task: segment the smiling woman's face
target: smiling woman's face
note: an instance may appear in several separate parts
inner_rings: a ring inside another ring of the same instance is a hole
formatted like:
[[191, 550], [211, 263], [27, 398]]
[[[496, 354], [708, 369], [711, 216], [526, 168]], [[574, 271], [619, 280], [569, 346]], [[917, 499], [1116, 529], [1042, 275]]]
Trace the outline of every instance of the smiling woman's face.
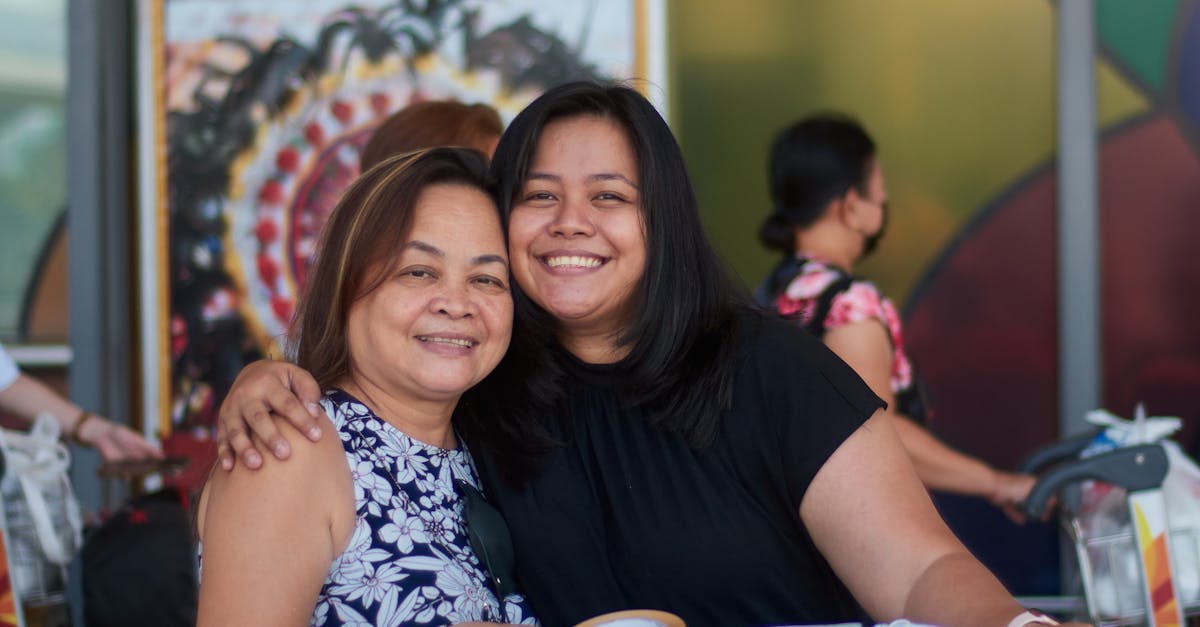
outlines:
[[488, 374], [498, 364], [510, 343], [513, 303], [508, 286], [508, 269], [499, 217], [492, 200], [481, 190], [461, 185], [436, 184], [424, 189], [414, 207], [410, 234], [398, 252], [385, 279], [378, 287], [356, 300], [350, 308], [346, 326], [353, 381], [361, 385], [363, 380], [409, 400], [453, 400]]
[[598, 336], [618, 334], [629, 319], [631, 298], [646, 266], [646, 243], [641, 208], [637, 161], [631, 144], [622, 127], [605, 117], [583, 116], [555, 120], [544, 127], [524, 184], [514, 201], [509, 224], [509, 250], [513, 275], [528, 296], [560, 321], [565, 336]]

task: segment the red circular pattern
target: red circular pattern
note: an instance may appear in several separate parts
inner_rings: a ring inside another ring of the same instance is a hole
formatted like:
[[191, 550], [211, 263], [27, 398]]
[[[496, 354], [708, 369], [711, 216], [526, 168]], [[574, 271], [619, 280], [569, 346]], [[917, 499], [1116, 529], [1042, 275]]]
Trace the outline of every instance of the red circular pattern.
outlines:
[[319, 147], [325, 142], [324, 132], [321, 126], [316, 122], [311, 122], [305, 126], [304, 135], [307, 142], [314, 147]]
[[268, 244], [273, 242], [277, 239], [279, 232], [278, 225], [273, 221], [265, 218], [259, 220], [258, 224], [255, 230], [256, 237], [261, 244]]
[[276, 206], [281, 203], [283, 196], [283, 188], [279, 181], [275, 179], [270, 179], [265, 182], [260, 190], [259, 199], [263, 204]]
[[[253, 233], [257, 242], [255, 268], [262, 288], [266, 290], [270, 309], [275, 319], [285, 327], [289, 324], [295, 308], [294, 296], [290, 292], [293, 285], [298, 288], [304, 284], [316, 240], [329, 214], [344, 190], [358, 173], [357, 158], [373, 130], [370, 120], [356, 119], [369, 112], [372, 120], [386, 116], [393, 108], [394, 98], [387, 93], [375, 92], [357, 100], [336, 99], [328, 105], [329, 116], [320, 116], [303, 125], [301, 132], [303, 139], [296, 138], [277, 149], [273, 156], [273, 171], [267, 171], [258, 191], [258, 214]], [[293, 284], [281, 280], [287, 274], [294, 280]]]
[[291, 174], [296, 172], [299, 162], [299, 153], [295, 148], [288, 146], [277, 152], [276, 159], [276, 167], [281, 171]]
[[331, 106], [331, 111], [334, 117], [339, 120], [342, 124], [347, 124], [352, 120], [354, 113], [354, 109], [352, 105], [343, 101], [334, 101]]

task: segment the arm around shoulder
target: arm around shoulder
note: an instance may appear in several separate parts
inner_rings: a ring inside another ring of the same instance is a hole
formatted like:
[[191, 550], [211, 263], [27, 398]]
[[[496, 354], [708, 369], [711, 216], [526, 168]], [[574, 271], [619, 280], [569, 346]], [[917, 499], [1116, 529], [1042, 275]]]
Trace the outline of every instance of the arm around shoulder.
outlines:
[[276, 416], [281, 417], [313, 441], [320, 440], [321, 430], [318, 421], [320, 414], [320, 387], [309, 373], [296, 365], [281, 361], [261, 360], [245, 366], [238, 376], [220, 408], [217, 430], [218, 459], [222, 468], [229, 470], [233, 468], [236, 455], [250, 468], [258, 468], [262, 463], [262, 456], [256, 445], [264, 442], [274, 456], [281, 460], [287, 458], [292, 450], [288, 440], [276, 424]]
[[[344, 550], [355, 521], [353, 488], [341, 441], [335, 437], [323, 438], [319, 443], [305, 443], [298, 434], [291, 434], [294, 459], [284, 462], [270, 460], [258, 471], [239, 466], [231, 472], [213, 471], [198, 507], [198, 529], [203, 548], [198, 625], [307, 625], [331, 562]], [[322, 417], [322, 428], [332, 431], [334, 426]]]

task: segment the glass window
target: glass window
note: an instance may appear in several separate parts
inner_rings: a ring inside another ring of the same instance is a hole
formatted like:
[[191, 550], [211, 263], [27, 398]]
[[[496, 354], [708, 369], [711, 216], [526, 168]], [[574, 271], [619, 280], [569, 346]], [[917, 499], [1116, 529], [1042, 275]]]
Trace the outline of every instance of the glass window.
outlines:
[[66, 206], [65, 107], [66, 59], [65, 32], [66, 0], [0, 0], [0, 339], [12, 341], [52, 341], [65, 339], [65, 324], [55, 324], [29, 334], [22, 326], [22, 317], [28, 308], [34, 315], [39, 302], [49, 302], [56, 319], [65, 321], [65, 265], [61, 263], [63, 242], [58, 224]]

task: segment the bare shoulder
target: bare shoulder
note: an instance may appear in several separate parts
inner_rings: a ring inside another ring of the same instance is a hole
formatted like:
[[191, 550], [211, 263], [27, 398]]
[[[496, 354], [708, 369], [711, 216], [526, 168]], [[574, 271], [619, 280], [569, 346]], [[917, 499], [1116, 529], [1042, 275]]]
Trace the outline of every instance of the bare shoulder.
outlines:
[[[202, 492], [197, 509], [197, 527], [202, 540], [207, 518], [224, 510], [256, 511], [268, 517], [272, 511], [292, 511], [300, 504], [328, 504], [332, 518], [342, 508], [336, 507], [353, 498], [353, 488], [342, 442], [334, 425], [327, 416], [321, 415], [317, 421], [325, 437], [313, 443], [295, 430], [280, 430], [292, 449], [288, 460], [279, 460], [270, 455], [263, 455], [264, 463], [260, 469], [250, 469], [239, 462], [230, 472], [214, 467]], [[349, 505], [352, 513], [354, 503], [350, 500]], [[255, 445], [266, 446], [260, 440]]]

